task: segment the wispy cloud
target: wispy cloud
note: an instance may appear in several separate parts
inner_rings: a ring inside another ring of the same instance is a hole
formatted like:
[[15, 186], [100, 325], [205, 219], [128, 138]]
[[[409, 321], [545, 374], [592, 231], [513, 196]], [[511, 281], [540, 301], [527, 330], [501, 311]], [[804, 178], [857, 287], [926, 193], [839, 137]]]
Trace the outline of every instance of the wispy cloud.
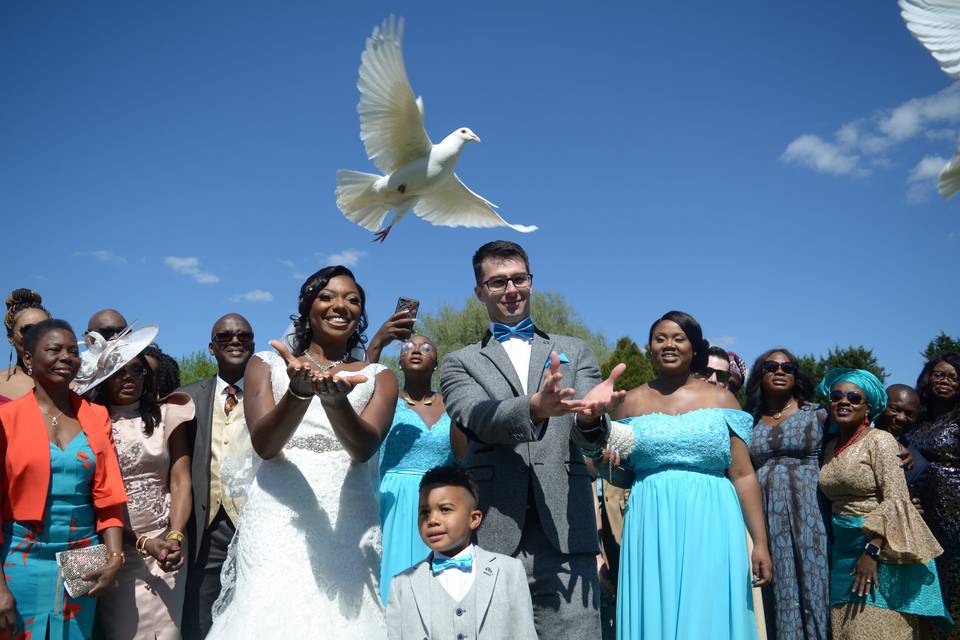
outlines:
[[341, 265], [349, 267], [356, 266], [360, 259], [366, 255], [367, 252], [351, 248], [349, 248], [337, 253], [330, 255], [326, 258], [325, 263], [331, 265]]
[[733, 336], [721, 336], [709, 340], [710, 344], [713, 345], [719, 346], [723, 348], [732, 347], [736, 342], [736, 338]]
[[[837, 175], [866, 176], [879, 169], [887, 169], [895, 165], [888, 156], [898, 145], [919, 138], [938, 144], [957, 138], [956, 124], [960, 123], [960, 81], [933, 95], [911, 99], [893, 108], [879, 110], [871, 115], [842, 124], [830, 137], [809, 133], [800, 135], [789, 144], [781, 156], [783, 163], [803, 166], [822, 173]], [[909, 184], [917, 184], [912, 175], [920, 165], [916, 165], [911, 173]]]
[[282, 259], [278, 262], [290, 271], [291, 277], [296, 280], [301, 282], [306, 279], [309, 274], [306, 272], [302, 271], [294, 261], [289, 259]]
[[257, 289], [255, 289], [244, 293], [236, 294], [230, 297], [230, 302], [249, 302], [254, 303], [265, 302], [269, 302], [273, 301], [273, 295], [268, 291]]
[[82, 252], [77, 252], [73, 255], [80, 257], [91, 257], [105, 264], [123, 264], [127, 263], [127, 259], [124, 257], [116, 254], [109, 250], [103, 249], [98, 250]]
[[180, 257], [170, 256], [164, 258], [164, 263], [174, 271], [174, 272], [191, 277], [198, 283], [203, 284], [211, 284], [219, 282], [220, 278], [214, 274], [200, 269], [200, 260], [196, 257]]

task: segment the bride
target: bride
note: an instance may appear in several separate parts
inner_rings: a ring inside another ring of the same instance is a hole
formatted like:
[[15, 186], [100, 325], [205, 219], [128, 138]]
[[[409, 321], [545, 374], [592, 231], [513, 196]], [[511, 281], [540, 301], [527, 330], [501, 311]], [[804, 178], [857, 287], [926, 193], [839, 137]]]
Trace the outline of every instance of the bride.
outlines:
[[380, 532], [377, 498], [377, 451], [391, 423], [398, 393], [396, 378], [386, 367], [350, 359], [351, 350], [359, 345], [367, 324], [364, 292], [347, 267], [327, 267], [310, 276], [302, 286], [290, 349], [279, 341], [270, 342], [276, 352], [258, 352], [249, 362], [245, 376], [244, 409], [253, 447], [264, 460], [256, 474], [224, 572], [226, 579], [209, 638], [336, 637], [385, 638], [384, 616], [378, 595]]

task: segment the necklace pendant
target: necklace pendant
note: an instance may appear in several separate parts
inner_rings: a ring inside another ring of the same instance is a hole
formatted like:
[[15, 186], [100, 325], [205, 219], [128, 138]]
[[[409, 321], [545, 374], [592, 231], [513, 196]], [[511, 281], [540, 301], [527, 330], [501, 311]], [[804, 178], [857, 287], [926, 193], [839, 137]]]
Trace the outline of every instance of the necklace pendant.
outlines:
[[51, 427], [57, 427], [58, 425], [59, 416], [57, 416], [50, 418]]

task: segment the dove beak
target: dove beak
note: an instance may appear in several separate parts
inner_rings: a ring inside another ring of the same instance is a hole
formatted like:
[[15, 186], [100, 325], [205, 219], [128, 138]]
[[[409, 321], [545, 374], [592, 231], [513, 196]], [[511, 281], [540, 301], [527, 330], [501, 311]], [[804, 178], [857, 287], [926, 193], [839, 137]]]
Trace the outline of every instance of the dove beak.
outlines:
[[481, 142], [481, 141], [480, 137], [475, 134], [472, 134], [470, 138], [472, 140], [477, 142]]

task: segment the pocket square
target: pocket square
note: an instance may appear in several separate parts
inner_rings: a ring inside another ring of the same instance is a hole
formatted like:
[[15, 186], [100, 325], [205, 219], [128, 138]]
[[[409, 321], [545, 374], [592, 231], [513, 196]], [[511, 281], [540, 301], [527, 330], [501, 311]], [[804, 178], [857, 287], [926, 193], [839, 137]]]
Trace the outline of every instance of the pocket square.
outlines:
[[[569, 357], [564, 353], [562, 352], [558, 354], [558, 357], [560, 364], [569, 364], [570, 362]], [[550, 368], [551, 360], [549, 356], [545, 362], [544, 369]]]

